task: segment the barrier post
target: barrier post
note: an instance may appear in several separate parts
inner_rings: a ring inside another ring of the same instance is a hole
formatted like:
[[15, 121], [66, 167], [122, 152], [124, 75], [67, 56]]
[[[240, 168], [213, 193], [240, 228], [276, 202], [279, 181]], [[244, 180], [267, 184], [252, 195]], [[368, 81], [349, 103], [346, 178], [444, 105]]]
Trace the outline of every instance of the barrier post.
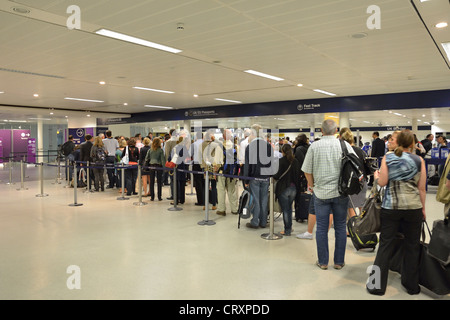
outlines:
[[57, 176], [54, 183], [52, 184], [61, 184], [61, 166], [60, 168], [61, 160], [59, 156], [57, 158]]
[[269, 227], [270, 231], [269, 233], [265, 233], [261, 235], [262, 238], [268, 240], [278, 240], [283, 238], [282, 234], [274, 233], [274, 194], [273, 181], [273, 177], [271, 177], [270, 180], [269, 190], [270, 202], [269, 223]]
[[[67, 183], [65, 187], [64, 185], [64, 188], [70, 188], [71, 186], [70, 187], [71, 180], [69, 179], [70, 177], [70, 168], [69, 159], [66, 158], [65, 162], [66, 172]], [[72, 176], [73, 178], [73, 173]]]
[[209, 220], [209, 172], [210, 171], [206, 170], [205, 181], [205, 202], [204, 200], [205, 206], [205, 219], [203, 220], [198, 222], [198, 225], [202, 225], [202, 226], [206, 225], [211, 226], [211, 225], [215, 225], [217, 223], [215, 221]]
[[9, 182], [5, 184], [9, 185], [13, 185], [16, 184], [12, 181], [13, 169], [13, 163], [11, 161], [12, 158], [10, 157], [8, 162], [9, 168]]
[[143, 206], [148, 204], [147, 203], [142, 201], [142, 167], [139, 163], [138, 166], [138, 187], [139, 189], [138, 194], [139, 200], [138, 202], [134, 202], [133, 205], [139, 206]]
[[41, 193], [36, 195], [36, 197], [45, 197], [49, 196], [48, 194], [44, 193], [44, 178], [43, 169], [44, 165], [45, 164], [41, 163], [39, 169], [40, 188]]
[[18, 191], [24, 190], [28, 190], [28, 188], [25, 188], [24, 185], [24, 174], [25, 176], [24, 169], [24, 162], [22, 159], [20, 162], [20, 172], [21, 186], [18, 190], [17, 188]]
[[122, 192], [121, 197], [118, 197], [117, 200], [129, 200], [130, 198], [125, 197], [124, 191], [125, 189], [125, 172], [124, 165], [122, 162], [121, 167], [121, 186]]
[[177, 191], [178, 193], [177, 186], [177, 167], [175, 166], [173, 170], [173, 177], [172, 181], [173, 187], [173, 193], [172, 191], [173, 197], [173, 203], [174, 203], [173, 207], [169, 208], [168, 211], [179, 211], [183, 210], [183, 209], [177, 206], [178, 200], [178, 196]]
[[189, 195], [192, 196], [196, 194], [193, 192], [194, 182], [194, 175], [192, 171], [193, 171], [193, 167], [191, 163], [189, 166], [189, 171], [191, 171], [190, 174], [190, 193], [189, 193], [185, 195]]
[[93, 189], [92, 191], [91, 189], [91, 185], [90, 181], [91, 183], [90, 176], [90, 163], [91, 162], [87, 161], [86, 168], [87, 185], [87, 187], [85, 191], [83, 192], [86, 193], [94, 193]]
[[76, 162], [74, 162], [74, 174], [73, 172], [74, 178], [74, 202], [73, 204], [69, 204], [69, 206], [74, 207], [82, 206], [84, 204], [79, 204], [77, 201], [77, 190], [78, 186], [77, 185], [78, 179], [78, 175], [77, 171]]

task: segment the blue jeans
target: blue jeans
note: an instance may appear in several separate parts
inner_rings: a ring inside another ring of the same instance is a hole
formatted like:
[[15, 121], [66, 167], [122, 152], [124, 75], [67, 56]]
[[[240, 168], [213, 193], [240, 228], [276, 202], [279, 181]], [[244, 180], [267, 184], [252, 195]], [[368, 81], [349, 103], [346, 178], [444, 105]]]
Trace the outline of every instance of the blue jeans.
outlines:
[[254, 206], [252, 212], [253, 216], [250, 222], [253, 226], [257, 227], [258, 226], [265, 227], [267, 223], [268, 209], [268, 196], [269, 180], [265, 181], [254, 180], [250, 180], [249, 186], [250, 192], [254, 200]]
[[328, 199], [320, 199], [314, 196], [314, 201], [316, 217], [316, 222], [317, 226], [316, 231], [316, 239], [319, 265], [328, 265], [329, 259], [328, 237], [329, 223], [329, 215], [333, 213], [333, 221], [335, 233], [335, 241], [334, 264], [343, 264], [345, 259], [345, 252], [347, 239], [346, 228], [346, 223], [348, 203], [348, 197], [339, 197]]
[[296, 188], [295, 186], [291, 186], [287, 188], [279, 195], [278, 200], [283, 213], [284, 229], [286, 235], [290, 235], [290, 234], [292, 230], [292, 206], [296, 196], [297, 192]]

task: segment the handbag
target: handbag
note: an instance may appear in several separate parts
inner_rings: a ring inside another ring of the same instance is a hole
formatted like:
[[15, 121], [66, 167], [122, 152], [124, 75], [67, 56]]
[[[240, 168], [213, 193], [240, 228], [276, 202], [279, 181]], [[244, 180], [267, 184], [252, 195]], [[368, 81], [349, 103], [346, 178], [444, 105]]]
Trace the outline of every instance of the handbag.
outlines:
[[361, 210], [361, 213], [355, 220], [353, 227], [355, 231], [358, 235], [367, 235], [376, 233], [381, 231], [381, 221], [380, 217], [381, 207], [381, 198], [380, 194], [378, 190], [376, 181], [375, 181], [371, 191], [370, 196], [366, 200]]
[[[436, 259], [428, 254], [429, 250], [429, 245], [425, 241], [425, 225], [431, 237], [432, 235], [428, 227], [428, 225], [425, 220], [423, 223], [420, 247], [419, 276], [419, 284], [438, 295], [445, 295], [450, 293], [450, 266], [444, 266]], [[390, 270], [400, 273], [402, 273], [403, 252], [404, 250], [403, 245], [404, 237], [398, 237], [394, 245], [396, 248], [393, 255], [390, 260]]]
[[122, 158], [120, 162], [120, 164], [128, 165], [129, 163], [129, 151], [128, 146], [126, 146], [125, 153], [125, 154]]
[[436, 196], [436, 200], [439, 202], [447, 204], [448, 203], [450, 203], [450, 190], [447, 189], [446, 184], [446, 178], [448, 175], [450, 171], [450, 164], [449, 166], [450, 161], [450, 157], [448, 157], [446, 162], [445, 165], [444, 170], [441, 177], [439, 181], [438, 188]]
[[[289, 171], [292, 165], [293, 164], [290, 164], [287, 170], [280, 176], [278, 180], [274, 181], [274, 187], [273, 187], [275, 195], [277, 193], [276, 190], [278, 181], [280, 181]], [[275, 197], [274, 200], [274, 207], [273, 211], [276, 212], [282, 212], [281, 205], [280, 205], [277, 197]], [[269, 200], [269, 206], [270, 204], [270, 198]]]
[[450, 228], [448, 224], [449, 220], [449, 213], [447, 213], [444, 220], [438, 220], [434, 222], [433, 229], [431, 234], [431, 238], [428, 247], [428, 254], [432, 257], [439, 261], [442, 265], [446, 266], [450, 266]]

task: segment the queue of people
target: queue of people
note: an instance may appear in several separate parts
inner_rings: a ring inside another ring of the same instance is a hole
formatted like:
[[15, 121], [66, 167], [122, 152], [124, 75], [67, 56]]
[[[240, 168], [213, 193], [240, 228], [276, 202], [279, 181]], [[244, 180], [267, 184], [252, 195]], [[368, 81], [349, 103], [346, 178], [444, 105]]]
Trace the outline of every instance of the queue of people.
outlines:
[[[139, 164], [144, 167], [143, 176], [144, 196], [161, 201], [165, 170], [160, 170], [172, 162], [178, 169], [176, 179], [170, 179], [171, 203], [183, 204], [185, 200], [186, 170], [194, 170], [193, 181], [197, 194], [196, 205], [204, 207], [209, 206], [219, 215], [226, 216], [227, 204], [232, 214], [237, 214], [239, 204], [236, 184], [242, 179], [243, 187], [248, 189], [253, 199], [252, 218], [246, 225], [250, 229], [267, 228], [269, 208], [268, 203], [269, 177], [276, 182], [274, 197], [279, 203], [282, 212], [284, 229], [280, 233], [289, 237], [292, 233], [293, 208], [300, 205], [298, 195], [307, 192], [313, 194], [309, 207], [308, 231], [296, 237], [303, 239], [313, 239], [313, 229], [316, 224], [317, 267], [327, 271], [330, 258], [328, 233], [333, 223], [335, 238], [333, 267], [338, 270], [344, 268], [347, 237], [346, 223], [348, 218], [356, 214], [355, 208], [361, 208], [366, 198], [369, 182], [376, 181], [378, 186], [385, 189], [382, 205], [379, 249], [373, 265], [381, 270], [381, 286], [375, 289], [367, 287], [367, 291], [372, 294], [383, 295], [386, 290], [390, 259], [396, 234], [401, 230], [405, 237], [406, 252], [403, 263], [408, 266], [402, 274], [402, 284], [411, 295], [420, 292], [418, 284], [418, 262], [420, 251], [420, 233], [422, 221], [426, 219], [425, 200], [426, 167], [422, 154], [430, 149], [427, 142], [419, 142], [416, 136], [409, 130], [396, 131], [389, 135], [386, 144], [379, 139], [378, 133], [373, 133], [375, 151], [380, 153], [380, 170], [373, 170], [368, 165], [367, 156], [349, 128], [342, 128], [338, 133], [338, 125], [332, 120], [325, 120], [322, 125], [322, 137], [311, 144], [305, 134], [300, 134], [292, 143], [288, 140], [278, 141], [278, 147], [268, 139], [261, 126], [256, 124], [244, 132], [244, 138], [239, 142], [228, 129], [217, 142], [213, 129], [204, 133], [198, 132], [192, 141], [187, 132], [177, 132], [172, 129], [164, 141], [158, 137], [145, 137], [141, 143], [140, 137], [113, 139], [110, 131], [106, 132], [106, 138], [86, 136], [86, 142], [72, 150], [73, 159], [88, 161], [98, 168], [93, 169], [93, 183], [96, 191], [104, 191], [104, 174], [102, 166], [106, 167], [109, 184], [107, 188], [121, 187], [121, 183], [117, 168], [111, 165], [125, 162], [130, 165]], [[364, 184], [361, 193], [349, 197], [339, 194], [338, 182], [341, 170], [342, 152], [340, 138], [349, 153], [356, 154], [362, 164]], [[136, 193], [137, 168], [125, 170], [125, 186], [128, 197]], [[447, 164], [445, 168], [446, 180], [445, 187], [450, 191], [450, 174]], [[205, 184], [205, 172], [209, 173], [209, 185]], [[209, 204], [205, 200], [205, 189], [209, 191]], [[157, 193], [153, 186], [157, 182]], [[445, 204], [447, 212], [450, 204]]]

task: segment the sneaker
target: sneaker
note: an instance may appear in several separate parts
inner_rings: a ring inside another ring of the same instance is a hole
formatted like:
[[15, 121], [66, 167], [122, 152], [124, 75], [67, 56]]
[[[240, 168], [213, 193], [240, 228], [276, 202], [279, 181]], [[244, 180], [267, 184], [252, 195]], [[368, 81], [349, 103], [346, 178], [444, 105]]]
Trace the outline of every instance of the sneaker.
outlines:
[[299, 234], [296, 236], [298, 239], [302, 239], [313, 240], [313, 234], [306, 231], [307, 232], [301, 233], [303, 234]]

